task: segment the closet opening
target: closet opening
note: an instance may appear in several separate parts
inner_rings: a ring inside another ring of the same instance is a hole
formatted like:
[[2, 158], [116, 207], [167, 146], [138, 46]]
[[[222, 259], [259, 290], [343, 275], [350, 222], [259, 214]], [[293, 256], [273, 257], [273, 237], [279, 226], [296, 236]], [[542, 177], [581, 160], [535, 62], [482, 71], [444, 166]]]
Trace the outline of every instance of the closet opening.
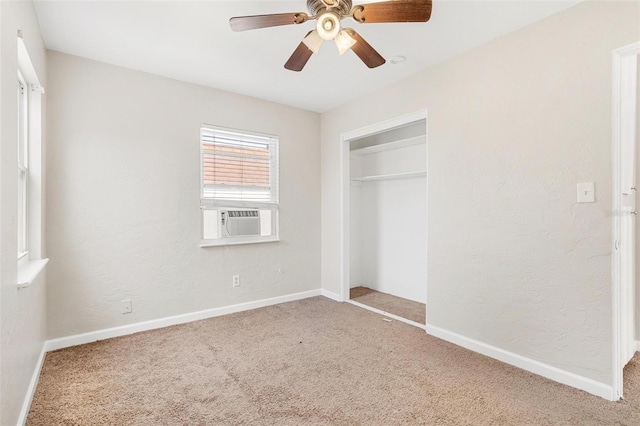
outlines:
[[427, 313], [427, 122], [426, 111], [416, 113], [347, 133], [342, 136], [343, 195], [342, 200], [343, 273], [342, 300], [425, 329]]

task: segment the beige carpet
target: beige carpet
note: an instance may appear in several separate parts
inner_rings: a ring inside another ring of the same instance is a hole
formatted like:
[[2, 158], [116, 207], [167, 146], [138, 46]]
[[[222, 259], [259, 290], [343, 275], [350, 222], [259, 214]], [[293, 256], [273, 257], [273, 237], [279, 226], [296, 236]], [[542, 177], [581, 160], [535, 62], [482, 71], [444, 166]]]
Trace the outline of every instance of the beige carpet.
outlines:
[[384, 293], [362, 286], [350, 289], [350, 299], [358, 302], [413, 321], [422, 324], [426, 324], [426, 305], [422, 303], [399, 297], [390, 294]]
[[625, 372], [626, 401], [613, 403], [512, 367], [429, 336], [421, 329], [397, 321], [385, 322], [382, 316], [346, 303], [338, 303], [322, 297], [304, 300], [123, 337], [48, 353], [28, 419], [28, 425], [342, 425], [394, 425], [398, 424], [463, 425], [640, 425], [640, 355], [636, 356]]

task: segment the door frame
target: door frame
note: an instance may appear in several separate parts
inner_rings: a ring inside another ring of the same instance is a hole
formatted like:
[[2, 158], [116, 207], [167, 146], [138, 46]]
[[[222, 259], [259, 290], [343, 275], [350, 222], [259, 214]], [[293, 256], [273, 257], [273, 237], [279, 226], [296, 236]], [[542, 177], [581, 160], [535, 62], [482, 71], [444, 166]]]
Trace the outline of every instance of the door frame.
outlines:
[[613, 400], [623, 399], [623, 370], [626, 363], [625, 358], [629, 347], [633, 342], [629, 342], [628, 318], [629, 308], [625, 304], [625, 297], [633, 287], [635, 263], [633, 256], [633, 228], [631, 208], [623, 204], [623, 193], [632, 194], [635, 190], [631, 188], [631, 178], [625, 181], [624, 162], [625, 155], [635, 154], [635, 138], [627, 138], [629, 125], [635, 126], [637, 104], [630, 108], [625, 103], [625, 93], [633, 92], [636, 97], [637, 57], [640, 53], [640, 41], [612, 51], [613, 63], [612, 122], [613, 196], [612, 225], [612, 326], [613, 330], [612, 355], [612, 375]]
[[[428, 149], [429, 145], [428, 134], [428, 113], [426, 108], [415, 112], [353, 130], [341, 134], [340, 143], [340, 230], [341, 266], [340, 300], [347, 303], [350, 299], [350, 180], [350, 144], [352, 140], [381, 133], [392, 129], [418, 121], [425, 120], [425, 134], [427, 150], [427, 192], [428, 190]], [[427, 256], [428, 254], [428, 220], [426, 225], [427, 233]], [[428, 194], [427, 196], [427, 217], [428, 215]], [[427, 292], [427, 285], [425, 281], [425, 295]], [[426, 313], [428, 313], [428, 297]], [[408, 320], [413, 325], [418, 324]]]

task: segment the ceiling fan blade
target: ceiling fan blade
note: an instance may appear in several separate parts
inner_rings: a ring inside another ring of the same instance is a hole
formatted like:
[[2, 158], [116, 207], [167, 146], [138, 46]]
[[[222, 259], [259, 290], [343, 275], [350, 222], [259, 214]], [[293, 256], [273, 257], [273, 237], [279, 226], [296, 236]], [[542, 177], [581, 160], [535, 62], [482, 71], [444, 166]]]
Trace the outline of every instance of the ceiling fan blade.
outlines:
[[356, 43], [350, 49], [370, 68], [374, 68], [384, 64], [386, 62], [384, 58], [368, 43], [354, 30], [350, 28], [346, 28], [345, 31], [347, 31], [350, 36], [356, 40]]
[[[312, 55], [313, 51], [309, 49], [305, 43], [301, 42], [295, 50], [291, 56], [285, 64], [284, 67], [289, 70], [298, 72], [302, 70]], [[311, 32], [306, 35], [308, 36]]]
[[233, 31], [243, 31], [262, 28], [286, 25], [295, 24], [300, 24], [307, 21], [309, 18], [306, 13], [301, 12], [299, 13], [289, 13], [275, 14], [233, 17], [230, 20], [230, 26]]
[[432, 7], [432, 0], [394, 0], [374, 3], [361, 4], [353, 7], [352, 11], [354, 19], [361, 23], [415, 22], [427, 22], [430, 18]]

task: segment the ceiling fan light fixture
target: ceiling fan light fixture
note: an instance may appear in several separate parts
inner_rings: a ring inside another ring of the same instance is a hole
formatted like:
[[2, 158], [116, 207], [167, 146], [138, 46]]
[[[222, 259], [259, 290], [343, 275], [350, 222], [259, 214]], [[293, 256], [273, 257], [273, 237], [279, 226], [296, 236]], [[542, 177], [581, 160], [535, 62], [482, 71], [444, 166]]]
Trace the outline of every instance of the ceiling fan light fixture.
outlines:
[[319, 52], [321, 46], [324, 41], [319, 35], [317, 31], [315, 30], [309, 33], [302, 41], [315, 55]]
[[333, 40], [338, 34], [341, 30], [340, 19], [336, 14], [329, 12], [321, 14], [318, 20], [316, 29], [318, 34], [322, 39], [327, 40]]
[[356, 44], [356, 40], [345, 30], [341, 30], [335, 38], [335, 42], [337, 46], [340, 55], [342, 55], [350, 49]]

